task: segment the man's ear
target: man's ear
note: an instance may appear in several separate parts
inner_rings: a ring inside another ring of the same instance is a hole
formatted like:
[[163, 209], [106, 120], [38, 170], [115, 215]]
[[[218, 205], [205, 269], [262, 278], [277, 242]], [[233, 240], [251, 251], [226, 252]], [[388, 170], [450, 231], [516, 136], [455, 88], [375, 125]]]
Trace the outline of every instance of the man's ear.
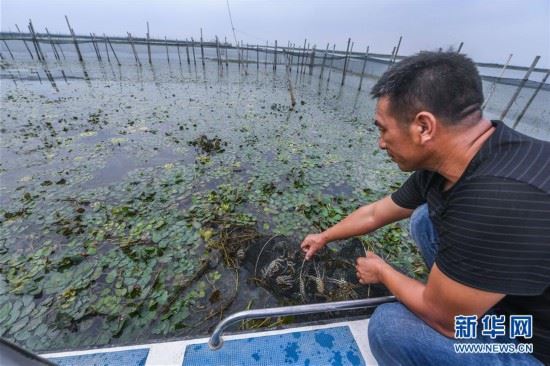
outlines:
[[435, 117], [432, 113], [425, 111], [421, 111], [416, 115], [414, 120], [411, 125], [413, 129], [413, 138], [420, 144], [424, 144], [433, 139], [437, 129], [437, 121]]

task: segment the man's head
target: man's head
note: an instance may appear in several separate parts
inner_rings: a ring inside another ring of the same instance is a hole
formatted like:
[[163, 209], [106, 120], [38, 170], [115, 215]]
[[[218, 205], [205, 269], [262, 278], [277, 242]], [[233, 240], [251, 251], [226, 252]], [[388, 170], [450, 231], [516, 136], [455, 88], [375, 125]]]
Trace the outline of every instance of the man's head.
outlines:
[[392, 114], [399, 121], [405, 123], [411, 122], [417, 113], [424, 110], [430, 112], [444, 123], [451, 124], [459, 123], [466, 117], [476, 112], [480, 115], [483, 98], [481, 79], [474, 63], [468, 57], [452, 52], [421, 52], [410, 57], [405, 58], [383, 74], [371, 91], [371, 95], [375, 98], [388, 97]]
[[[404, 59], [383, 74], [371, 91], [371, 95], [378, 99], [375, 122], [381, 133], [380, 147], [387, 150], [389, 154], [402, 170], [413, 170], [426, 168], [426, 163], [438, 147], [434, 145], [438, 137], [447, 136], [450, 130], [459, 130], [482, 120], [481, 107], [483, 100], [481, 79], [475, 65], [468, 57], [452, 52], [423, 52]], [[444, 142], [443, 138], [437, 142]]]

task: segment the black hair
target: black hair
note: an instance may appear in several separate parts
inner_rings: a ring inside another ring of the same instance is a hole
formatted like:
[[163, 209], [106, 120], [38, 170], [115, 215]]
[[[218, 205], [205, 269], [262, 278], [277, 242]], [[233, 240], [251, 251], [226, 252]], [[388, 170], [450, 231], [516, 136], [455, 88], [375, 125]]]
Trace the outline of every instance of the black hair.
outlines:
[[399, 120], [405, 122], [410, 122], [419, 111], [424, 110], [431, 112], [443, 121], [450, 124], [457, 123], [476, 112], [479, 117], [476, 121], [481, 119], [481, 106], [483, 102], [483, 94], [481, 78], [473, 61], [469, 58], [455, 52], [433, 52], [424, 51], [406, 58], [393, 66], [384, 73], [371, 90], [372, 98], [389, 97], [390, 113]]

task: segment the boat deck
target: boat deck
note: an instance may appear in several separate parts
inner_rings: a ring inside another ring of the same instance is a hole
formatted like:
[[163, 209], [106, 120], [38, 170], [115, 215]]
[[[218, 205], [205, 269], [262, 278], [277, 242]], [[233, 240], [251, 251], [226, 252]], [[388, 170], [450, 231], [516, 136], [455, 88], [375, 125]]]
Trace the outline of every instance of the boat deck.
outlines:
[[307, 366], [372, 365], [377, 364], [370, 350], [367, 333], [368, 319], [363, 319], [322, 325], [307, 326], [278, 330], [230, 335], [224, 336], [224, 343], [221, 349], [214, 351], [210, 350], [207, 344], [209, 338], [205, 338], [99, 349], [42, 354], [42, 356], [62, 366], [154, 366], [208, 366], [229, 365], [252, 366], [303, 365]]

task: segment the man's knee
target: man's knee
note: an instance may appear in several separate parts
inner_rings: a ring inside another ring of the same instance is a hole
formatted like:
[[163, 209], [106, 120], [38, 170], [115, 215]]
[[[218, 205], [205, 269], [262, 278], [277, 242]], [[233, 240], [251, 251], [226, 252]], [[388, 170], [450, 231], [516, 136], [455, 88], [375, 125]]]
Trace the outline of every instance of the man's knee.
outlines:
[[371, 351], [380, 365], [393, 365], [426, 364], [426, 359], [431, 356], [425, 354], [431, 341], [430, 339], [426, 339], [426, 324], [412, 313], [401, 303], [391, 303], [379, 306], [374, 313], [369, 321], [368, 335]]
[[385, 348], [390, 349], [395, 346], [402, 345], [407, 343], [405, 339], [408, 335], [412, 333], [403, 328], [410, 322], [402, 321], [407, 317], [409, 310], [400, 303], [380, 304], [369, 320], [368, 335], [371, 348], [375, 353]]

